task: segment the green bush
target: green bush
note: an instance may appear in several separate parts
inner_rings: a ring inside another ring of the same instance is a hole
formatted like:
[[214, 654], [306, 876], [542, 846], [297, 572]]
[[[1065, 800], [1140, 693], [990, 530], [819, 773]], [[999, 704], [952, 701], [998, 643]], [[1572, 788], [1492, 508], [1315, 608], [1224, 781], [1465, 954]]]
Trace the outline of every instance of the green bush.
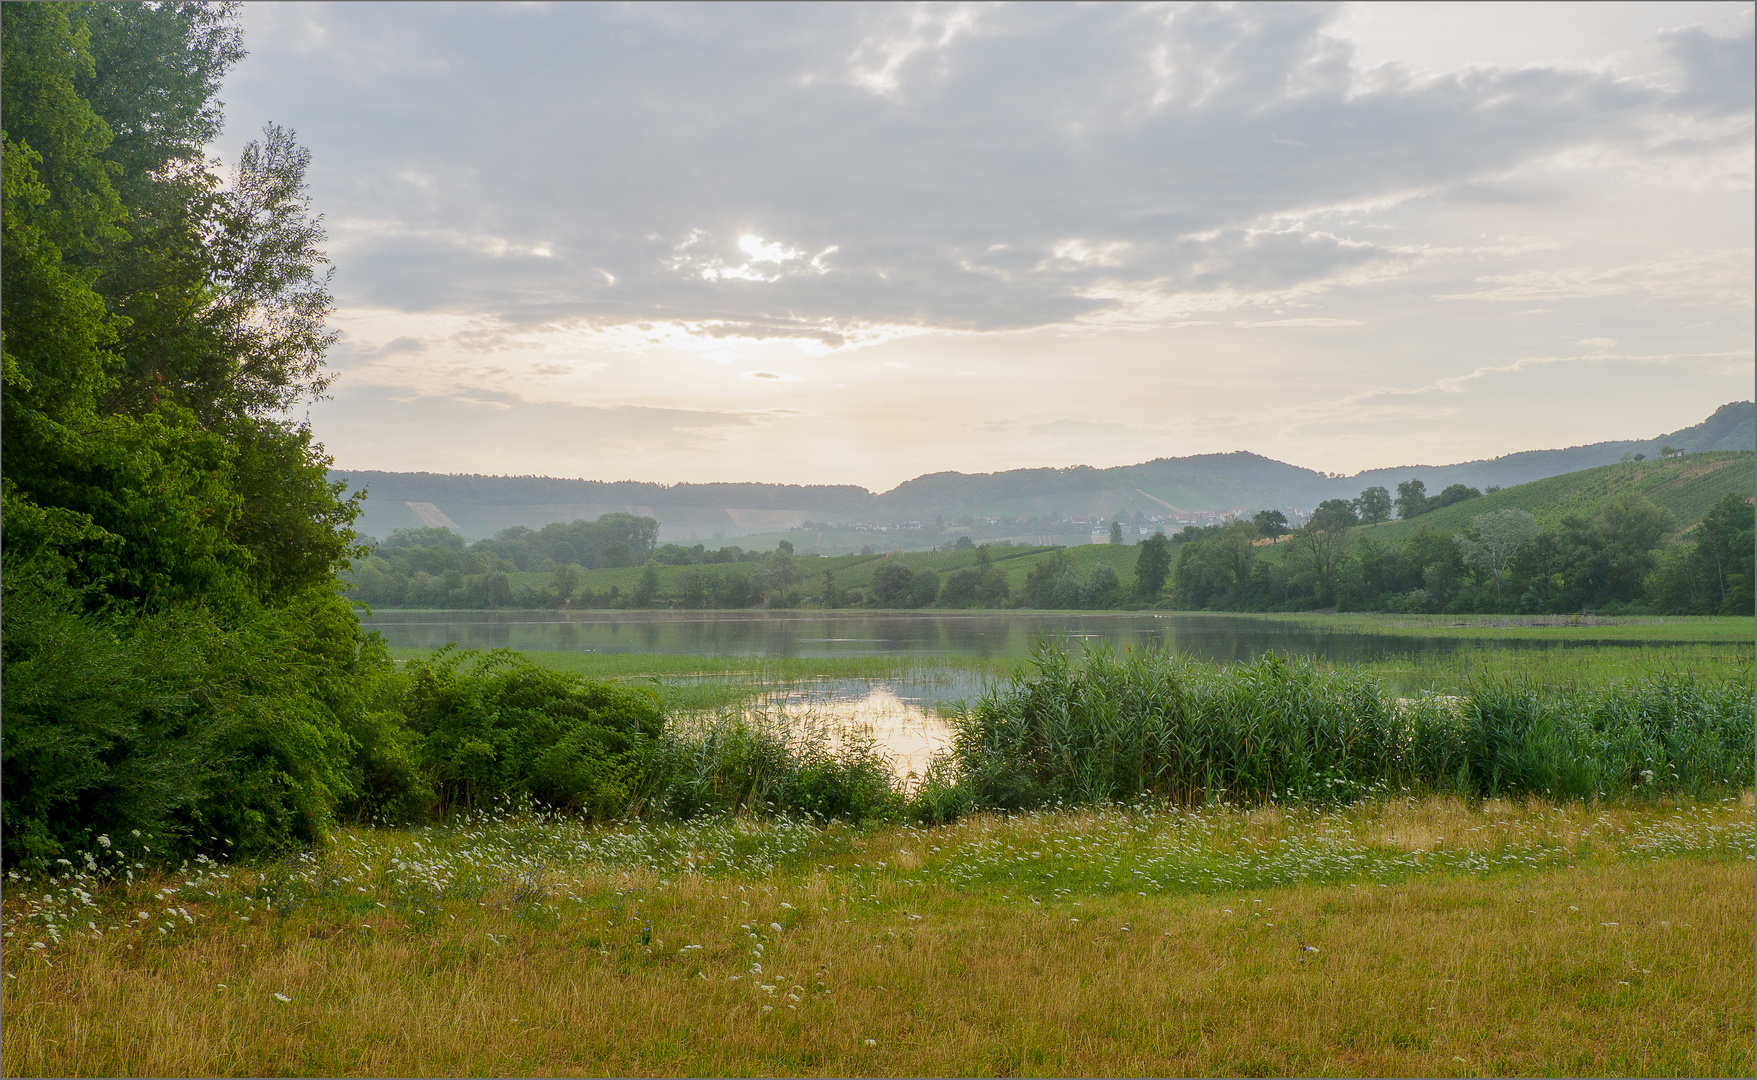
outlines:
[[600, 819], [625, 813], [641, 784], [641, 743], [659, 739], [664, 722], [656, 700], [646, 692], [594, 682], [543, 668], [507, 649], [485, 654], [446, 647], [427, 660], [409, 662], [391, 698], [414, 732], [419, 763], [438, 800], [438, 812], [471, 811], [510, 796], [525, 796], [558, 809], [578, 811]]
[[337, 802], [355, 796], [348, 768], [357, 744], [347, 730], [351, 686], [375, 660], [359, 650], [359, 628], [343, 599], [314, 592], [225, 625], [204, 609], [187, 605], [146, 613], [88, 612], [83, 597], [39, 567], [9, 561], [4, 576], [4, 853], [7, 864], [40, 862], [74, 850], [92, 850], [97, 834], [142, 832], [157, 836], [159, 854], [256, 854], [323, 840]]

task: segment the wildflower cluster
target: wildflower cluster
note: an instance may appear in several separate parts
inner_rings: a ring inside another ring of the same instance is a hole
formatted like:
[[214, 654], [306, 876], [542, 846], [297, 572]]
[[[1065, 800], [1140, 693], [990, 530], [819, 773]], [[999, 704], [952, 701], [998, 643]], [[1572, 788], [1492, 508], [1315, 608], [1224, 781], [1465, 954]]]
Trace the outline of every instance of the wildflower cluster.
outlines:
[[21, 936], [32, 938], [26, 950], [48, 964], [48, 952], [71, 941], [124, 934], [131, 942], [174, 937], [208, 915], [196, 898], [217, 899], [232, 875], [217, 862], [201, 855], [181, 866], [167, 881], [154, 877], [156, 884], [146, 885], [144, 856], [151, 855], [151, 836], [135, 832], [129, 838], [137, 852], [134, 857], [107, 835], [96, 836], [96, 851], [79, 851], [74, 859], [58, 858], [39, 875], [8, 871], [3, 937], [10, 947]]

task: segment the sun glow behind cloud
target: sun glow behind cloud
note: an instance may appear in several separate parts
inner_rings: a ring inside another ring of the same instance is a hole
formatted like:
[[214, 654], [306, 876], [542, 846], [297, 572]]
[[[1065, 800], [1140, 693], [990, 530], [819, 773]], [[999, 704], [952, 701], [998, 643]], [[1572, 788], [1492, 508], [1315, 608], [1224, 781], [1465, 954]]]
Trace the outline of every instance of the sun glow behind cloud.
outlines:
[[[312, 410], [319, 435], [345, 465], [670, 478], [850, 481], [882, 486], [931, 469], [1116, 462], [1243, 447], [1328, 470], [1465, 457], [1668, 430], [1751, 390], [1751, 19], [1744, 5], [1491, 9], [1178, 5], [625, 8], [248, 6], [244, 15], [252, 52], [224, 95], [241, 135], [266, 115], [294, 126], [315, 152], [314, 203], [328, 215], [340, 300], [337, 399]], [[633, 449], [614, 415], [653, 420], [645, 444]], [[1441, 49], [1422, 30], [1467, 24]]]

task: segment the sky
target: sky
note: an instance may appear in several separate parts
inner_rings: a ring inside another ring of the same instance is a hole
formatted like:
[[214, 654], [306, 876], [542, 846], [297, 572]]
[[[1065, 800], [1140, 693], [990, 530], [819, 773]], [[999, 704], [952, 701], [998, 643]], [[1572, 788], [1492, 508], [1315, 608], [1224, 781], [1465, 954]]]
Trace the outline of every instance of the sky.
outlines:
[[212, 152], [229, 160], [270, 121], [292, 128], [311, 153], [310, 198], [326, 224], [336, 306], [331, 397], [310, 405], [309, 421], [340, 467], [681, 482], [851, 483], [882, 491], [921, 473], [1131, 462], [1241, 449], [1327, 472], [1452, 461], [1675, 431], [1754, 391], [1753, 7], [1743, 3], [675, 5], [248, 4], [241, 14], [249, 54], [223, 85], [228, 127]]

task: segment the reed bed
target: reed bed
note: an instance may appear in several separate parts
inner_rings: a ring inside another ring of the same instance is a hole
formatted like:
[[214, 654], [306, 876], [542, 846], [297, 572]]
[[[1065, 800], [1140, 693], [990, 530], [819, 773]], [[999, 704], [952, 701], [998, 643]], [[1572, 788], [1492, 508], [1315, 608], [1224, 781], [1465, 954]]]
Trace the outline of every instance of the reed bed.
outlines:
[[1033, 672], [1017, 674], [953, 716], [957, 798], [972, 806], [1016, 809], [1055, 804], [1086, 805], [1150, 795], [1185, 802], [1350, 799], [1382, 791], [1448, 792], [1478, 799], [1511, 793], [1585, 799], [1638, 790], [1699, 792], [1749, 785], [1753, 774], [1753, 698], [1750, 680], [1710, 682], [1669, 674], [1602, 688], [1553, 693], [1513, 681], [1477, 681], [1457, 695], [1395, 696], [1372, 674], [1268, 656], [1256, 663], [1217, 668], [1162, 654], [1092, 649], [1079, 656], [1046, 644], [1033, 653]]

